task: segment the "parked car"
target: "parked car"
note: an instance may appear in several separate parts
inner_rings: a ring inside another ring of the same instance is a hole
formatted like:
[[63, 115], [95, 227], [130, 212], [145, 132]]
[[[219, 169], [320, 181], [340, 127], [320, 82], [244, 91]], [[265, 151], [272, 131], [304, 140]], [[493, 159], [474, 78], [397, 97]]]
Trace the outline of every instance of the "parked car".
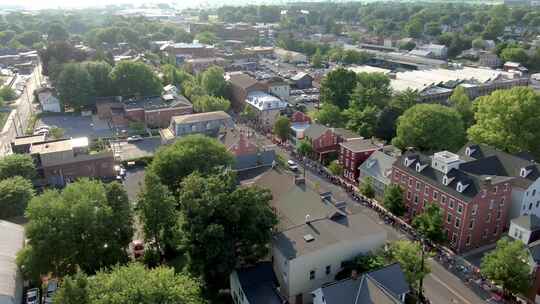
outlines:
[[36, 135], [43, 135], [48, 136], [50, 132], [48, 131], [50, 130], [45, 129], [41, 129], [39, 130], [34, 132], [33, 134]]
[[127, 142], [129, 143], [136, 142], [143, 140], [143, 138], [139, 135], [133, 135], [135, 136], [130, 136], [127, 138]]
[[39, 131], [40, 130], [46, 130], [50, 131], [51, 127], [50, 129], [50, 126], [45, 125], [41, 125], [41, 126], [35, 128], [34, 131], [35, 132]]
[[137, 259], [143, 256], [144, 254], [145, 249], [144, 248], [144, 242], [141, 240], [135, 240], [133, 241], [132, 242], [132, 250], [134, 258]]
[[58, 282], [56, 279], [52, 279], [51, 281], [50, 279], [47, 285], [47, 289], [45, 297], [44, 304], [52, 304], [53, 302], [53, 297], [58, 288]]
[[295, 161], [291, 160], [288, 160], [287, 162], [288, 166], [291, 171], [297, 171], [298, 169], [298, 165]]
[[39, 304], [40, 302], [40, 293], [38, 288], [31, 288], [33, 289], [29, 289], [26, 293], [26, 304]]

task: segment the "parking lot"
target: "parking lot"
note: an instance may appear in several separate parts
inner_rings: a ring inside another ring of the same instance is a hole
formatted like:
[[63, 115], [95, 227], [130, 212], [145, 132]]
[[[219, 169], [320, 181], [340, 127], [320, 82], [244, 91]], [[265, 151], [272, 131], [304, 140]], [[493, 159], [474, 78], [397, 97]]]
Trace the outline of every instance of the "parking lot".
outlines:
[[65, 137], [82, 137], [86, 136], [90, 138], [106, 137], [110, 137], [114, 134], [106, 122], [100, 120], [95, 117], [89, 116], [84, 116], [72, 114], [60, 114], [56, 115], [47, 115], [40, 118], [36, 123], [36, 127], [46, 125], [52, 127], [57, 127], [63, 129]]

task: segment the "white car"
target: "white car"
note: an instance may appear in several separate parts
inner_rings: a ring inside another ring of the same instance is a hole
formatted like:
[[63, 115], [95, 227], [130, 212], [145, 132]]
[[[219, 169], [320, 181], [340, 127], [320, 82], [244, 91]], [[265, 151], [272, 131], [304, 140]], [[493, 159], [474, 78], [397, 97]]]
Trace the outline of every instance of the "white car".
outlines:
[[291, 160], [288, 160], [287, 163], [288, 166], [291, 171], [297, 171], [298, 169], [298, 165], [295, 161]]

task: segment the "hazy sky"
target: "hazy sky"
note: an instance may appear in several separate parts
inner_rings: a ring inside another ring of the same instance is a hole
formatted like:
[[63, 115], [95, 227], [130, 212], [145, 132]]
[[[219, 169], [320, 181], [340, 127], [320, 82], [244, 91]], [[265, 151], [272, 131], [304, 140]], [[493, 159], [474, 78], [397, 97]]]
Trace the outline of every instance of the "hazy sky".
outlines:
[[[174, 1], [160, 0], [0, 0], [0, 5], [16, 5], [23, 6], [26, 8], [42, 9], [43, 8], [69, 8], [80, 7], [97, 6], [101, 6], [113, 4], [126, 3], [131, 3], [135, 5], [146, 3], [169, 3]], [[197, 0], [191, 0], [190, 2], [201, 2], [203, 1]]]

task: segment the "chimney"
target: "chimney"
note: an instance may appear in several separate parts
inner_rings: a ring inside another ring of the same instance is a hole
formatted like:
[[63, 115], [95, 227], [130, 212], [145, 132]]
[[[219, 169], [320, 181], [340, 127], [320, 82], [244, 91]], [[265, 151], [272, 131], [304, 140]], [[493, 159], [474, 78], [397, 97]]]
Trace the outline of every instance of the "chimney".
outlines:
[[308, 214], [306, 214], [305, 219], [305, 223], [308, 224], [310, 223], [310, 215]]
[[354, 268], [351, 272], [351, 279], [355, 280], [358, 279], [358, 271], [355, 269]]

